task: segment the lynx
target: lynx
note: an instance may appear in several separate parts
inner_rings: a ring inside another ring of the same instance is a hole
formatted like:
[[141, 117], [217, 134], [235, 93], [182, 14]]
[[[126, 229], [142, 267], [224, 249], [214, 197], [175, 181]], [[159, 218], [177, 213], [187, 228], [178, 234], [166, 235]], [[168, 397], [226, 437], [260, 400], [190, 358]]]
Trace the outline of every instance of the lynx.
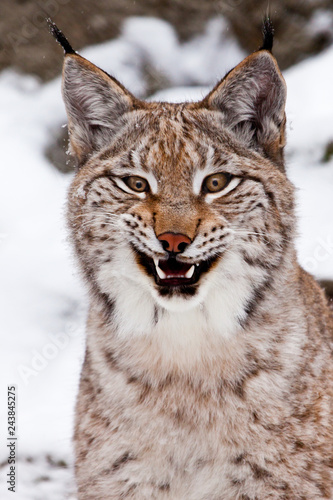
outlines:
[[55, 25], [50, 28], [65, 50], [63, 74], [63, 95], [68, 117], [71, 149], [77, 160], [77, 170], [69, 192], [68, 215], [71, 237], [90, 295], [86, 350], [77, 402], [75, 436], [76, 475], [79, 499], [196, 500], [333, 499], [333, 403], [332, 316], [324, 294], [317, 282], [298, 265], [295, 248], [294, 188], [286, 175], [284, 162], [286, 85], [272, 53], [272, 26], [266, 21], [263, 47], [250, 55], [228, 73], [202, 101], [185, 103], [145, 102], [134, 97], [118, 81], [76, 53]]

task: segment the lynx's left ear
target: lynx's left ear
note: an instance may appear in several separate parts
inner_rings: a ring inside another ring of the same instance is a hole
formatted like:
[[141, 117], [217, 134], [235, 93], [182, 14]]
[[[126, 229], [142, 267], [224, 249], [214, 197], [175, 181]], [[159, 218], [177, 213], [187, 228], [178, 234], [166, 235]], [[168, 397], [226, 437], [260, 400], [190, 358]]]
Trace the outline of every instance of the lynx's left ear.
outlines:
[[224, 125], [233, 131], [239, 140], [247, 146], [260, 151], [283, 169], [283, 148], [285, 144], [285, 116], [286, 84], [275, 59], [269, 50], [259, 50], [246, 58], [241, 63], [228, 73], [224, 79], [209, 93], [202, 103], [206, 107], [221, 112]]
[[133, 109], [138, 102], [119, 82], [90, 62], [76, 53], [57, 26], [49, 20], [49, 26], [52, 33], [65, 50], [65, 57], [63, 69], [62, 91], [68, 117], [68, 121], [71, 149], [78, 159], [79, 163], [83, 163], [90, 154], [104, 147], [125, 124], [125, 114]]

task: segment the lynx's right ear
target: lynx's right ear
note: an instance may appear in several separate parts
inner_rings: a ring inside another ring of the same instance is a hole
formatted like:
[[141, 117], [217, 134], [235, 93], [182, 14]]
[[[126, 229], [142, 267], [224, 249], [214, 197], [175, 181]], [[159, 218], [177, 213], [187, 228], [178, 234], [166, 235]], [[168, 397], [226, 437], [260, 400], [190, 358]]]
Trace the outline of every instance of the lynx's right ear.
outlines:
[[65, 50], [65, 57], [63, 69], [62, 91], [68, 117], [71, 152], [75, 154], [80, 164], [84, 162], [90, 154], [108, 144], [116, 133], [125, 125], [124, 115], [135, 108], [138, 101], [115, 79], [87, 60], [76, 53], [59, 29], [49, 20], [50, 29], [52, 33]]
[[68, 121], [71, 149], [82, 163], [91, 153], [105, 146], [125, 123], [124, 118], [125, 113], [133, 110], [135, 98], [130, 95], [121, 84], [84, 58], [76, 54], [67, 54], [64, 61], [62, 91], [68, 117]]

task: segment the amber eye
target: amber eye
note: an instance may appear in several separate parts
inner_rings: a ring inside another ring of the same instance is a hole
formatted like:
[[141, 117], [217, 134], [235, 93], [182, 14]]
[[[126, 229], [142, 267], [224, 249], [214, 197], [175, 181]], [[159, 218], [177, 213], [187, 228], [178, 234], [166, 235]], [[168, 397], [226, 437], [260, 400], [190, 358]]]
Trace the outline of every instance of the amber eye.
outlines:
[[202, 186], [203, 191], [207, 193], [214, 193], [218, 192], [222, 190], [227, 186], [231, 179], [231, 175], [229, 174], [221, 173], [217, 173], [209, 176], [204, 179]]
[[130, 176], [122, 179], [128, 187], [132, 190], [136, 192], [144, 192], [149, 190], [149, 186], [148, 182], [144, 178], [137, 176]]

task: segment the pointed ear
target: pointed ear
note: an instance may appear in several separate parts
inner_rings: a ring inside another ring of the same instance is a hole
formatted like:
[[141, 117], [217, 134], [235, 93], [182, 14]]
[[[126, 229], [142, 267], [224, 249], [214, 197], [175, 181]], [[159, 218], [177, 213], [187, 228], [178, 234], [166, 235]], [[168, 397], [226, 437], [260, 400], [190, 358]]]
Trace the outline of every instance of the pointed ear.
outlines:
[[76, 53], [68, 53], [65, 57], [63, 69], [63, 77], [62, 90], [68, 118], [71, 151], [81, 164], [90, 154], [106, 145], [125, 123], [124, 118], [125, 113], [131, 111], [134, 107], [136, 100], [121, 84], [97, 67]]
[[202, 103], [207, 107], [221, 112], [225, 126], [232, 130], [238, 138], [242, 142], [248, 147], [258, 150], [268, 157], [280, 167], [283, 168], [283, 148], [285, 144], [285, 115], [286, 85], [275, 59], [269, 51], [261, 50], [245, 58], [241, 63], [228, 73], [224, 79], [211, 91]]

